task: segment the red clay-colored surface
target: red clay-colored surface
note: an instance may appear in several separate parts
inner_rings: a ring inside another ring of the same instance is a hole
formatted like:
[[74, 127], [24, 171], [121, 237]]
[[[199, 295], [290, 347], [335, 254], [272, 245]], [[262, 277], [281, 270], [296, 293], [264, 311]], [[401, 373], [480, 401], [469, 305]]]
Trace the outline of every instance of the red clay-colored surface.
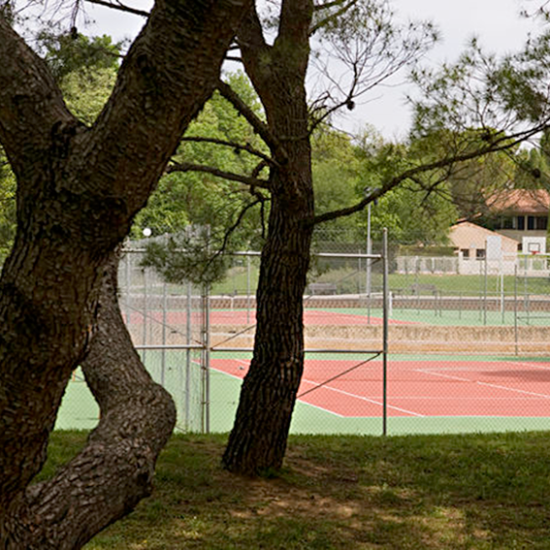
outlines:
[[[378, 317], [370, 317], [346, 313], [342, 313], [330, 311], [312, 310], [304, 310], [304, 321], [305, 325], [334, 325], [338, 326], [359, 325], [382, 325], [382, 319]], [[250, 325], [255, 324], [255, 313], [252, 309], [249, 314], [245, 310], [225, 311], [221, 311], [215, 310], [210, 312], [210, 325]], [[171, 325], [177, 325], [186, 324], [186, 311], [171, 311], [167, 312], [165, 318], [160, 311], [151, 311], [146, 314], [150, 321], [162, 323], [165, 319], [166, 324]], [[130, 324], [143, 324], [143, 314], [133, 312], [130, 316]], [[191, 317], [192, 324], [196, 324], [201, 322], [201, 315], [197, 312], [192, 312]], [[389, 320], [389, 324], [418, 324], [413, 322], [407, 321]]]
[[[550, 363], [503, 361], [390, 361], [388, 365], [388, 416], [459, 416], [550, 417]], [[382, 412], [382, 361], [372, 361], [310, 393], [300, 396], [320, 383], [357, 364], [351, 361], [306, 360], [304, 375], [299, 392], [299, 400], [343, 417], [359, 417], [380, 416]], [[233, 359], [212, 359], [212, 368], [243, 379], [249, 364], [247, 360]]]

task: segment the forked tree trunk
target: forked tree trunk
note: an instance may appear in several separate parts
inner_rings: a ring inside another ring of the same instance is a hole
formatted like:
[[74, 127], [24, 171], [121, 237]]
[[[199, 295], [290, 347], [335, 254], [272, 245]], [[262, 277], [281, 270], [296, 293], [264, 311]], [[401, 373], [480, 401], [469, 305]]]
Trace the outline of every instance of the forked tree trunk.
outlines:
[[140, 498], [149, 492], [155, 459], [174, 423], [172, 400], [145, 374], [122, 326], [113, 293], [103, 295], [103, 314], [111, 326], [100, 332], [84, 370], [103, 411], [101, 422], [83, 451], [51, 481], [28, 488], [46, 459], [47, 442], [65, 389], [74, 368], [84, 360], [95, 331], [105, 263], [128, 232], [134, 215], [144, 206], [186, 128], [213, 91], [228, 46], [250, 0], [165, 0], [156, 3], [143, 29], [129, 51], [119, 71], [114, 91], [95, 124], [90, 129], [79, 123], [66, 108], [61, 93], [43, 61], [24, 43], [0, 14], [0, 139], [17, 179], [17, 232], [13, 249], [0, 276], [0, 548], [4, 550], [78, 548], [98, 531], [132, 509]]

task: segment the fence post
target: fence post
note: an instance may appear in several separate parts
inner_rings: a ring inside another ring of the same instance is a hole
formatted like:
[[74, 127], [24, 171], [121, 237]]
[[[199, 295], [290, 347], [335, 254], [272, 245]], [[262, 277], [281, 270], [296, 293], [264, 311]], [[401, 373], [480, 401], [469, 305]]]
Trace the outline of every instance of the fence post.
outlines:
[[[185, 388], [185, 420], [186, 430], [189, 430], [190, 426], [190, 409], [191, 387], [190, 379], [191, 373], [191, 349], [186, 349], [186, 365]], [[191, 346], [191, 319], [192, 309], [191, 305], [192, 295], [192, 284], [190, 281], [187, 286], [186, 318], [186, 345]]]
[[[167, 314], [167, 284], [164, 280], [163, 289], [162, 312], [162, 344], [165, 348], [166, 344], [166, 336]], [[161, 385], [165, 388], [165, 379], [166, 357], [166, 349], [163, 348], [161, 358]]]
[[203, 335], [202, 339], [203, 347], [202, 382], [203, 405], [202, 409], [202, 433], [209, 433], [210, 429], [210, 341], [210, 305], [209, 301], [210, 295], [210, 291], [208, 283], [203, 284], [203, 320]]
[[517, 261], [514, 267], [514, 327], [515, 349], [515, 355], [518, 356], [518, 289], [517, 287], [518, 269]]
[[130, 284], [131, 282], [131, 272], [130, 249], [127, 249], [125, 253], [126, 281], [126, 322], [128, 327], [130, 326], [131, 318], [131, 306], [130, 308], [131, 292]]
[[[144, 285], [143, 304], [143, 331], [142, 338], [144, 347], [147, 345], [148, 314], [148, 290], [147, 285], [148, 281], [147, 274], [147, 268], [143, 268], [143, 281]], [[142, 354], [142, 360], [145, 364], [146, 356], [146, 349], [143, 349]]]
[[488, 325], [487, 324], [487, 305], [488, 283], [488, 264], [487, 255], [485, 256], [484, 267], [484, 293], [483, 312], [483, 316], [484, 326]]
[[251, 293], [251, 259], [250, 255], [246, 255], [247, 267], [247, 324], [250, 324], [250, 319], [251, 299], [250, 297]]
[[383, 435], [387, 436], [387, 367], [388, 345], [388, 276], [389, 272], [388, 265], [388, 232], [387, 228], [384, 228], [383, 233]]

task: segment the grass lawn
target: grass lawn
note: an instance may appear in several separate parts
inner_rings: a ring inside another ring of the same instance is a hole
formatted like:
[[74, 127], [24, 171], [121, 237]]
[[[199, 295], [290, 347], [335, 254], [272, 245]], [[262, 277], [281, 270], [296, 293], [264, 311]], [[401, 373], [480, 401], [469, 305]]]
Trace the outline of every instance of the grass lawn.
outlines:
[[[442, 274], [410, 274], [390, 273], [388, 279], [389, 289], [399, 294], [410, 294], [413, 285], [433, 285], [441, 294], [450, 296], [469, 295], [477, 296], [485, 292], [485, 276], [481, 271], [480, 274], [472, 275]], [[316, 276], [311, 272], [309, 276], [310, 281], [333, 283], [337, 285], [339, 293], [354, 293], [365, 292], [365, 271], [347, 268], [337, 268]], [[235, 267], [230, 269], [226, 278], [221, 282], [213, 285], [212, 294], [245, 294], [248, 287], [247, 271], [246, 267]], [[529, 294], [544, 295], [550, 293], [550, 280], [543, 277], [534, 277], [526, 279], [518, 277], [517, 286], [518, 295]], [[487, 275], [487, 295], [499, 295], [501, 291], [501, 277], [494, 275]], [[516, 285], [515, 276], [507, 275], [503, 277], [504, 285], [504, 290], [507, 295], [512, 296]], [[250, 274], [250, 289], [253, 294], [256, 290], [259, 270], [257, 266], [252, 266]], [[372, 272], [372, 288], [378, 291], [382, 286], [382, 278], [380, 273]], [[429, 291], [423, 293], [431, 295]]]
[[[340, 436], [293, 436], [290, 441], [285, 467], [280, 475], [251, 480], [231, 475], [220, 468], [219, 460], [225, 442], [225, 436], [175, 436], [161, 456], [157, 469], [156, 491], [152, 497], [142, 502], [133, 514], [107, 529], [86, 546], [87, 550], [198, 549], [204, 550], [259, 549], [303, 550], [354, 549], [550, 549], [550, 470], [548, 463], [550, 436], [543, 432], [518, 433], [453, 436], [360, 437]], [[52, 437], [47, 466], [42, 476], [49, 475], [84, 443], [85, 433], [56, 431]]]

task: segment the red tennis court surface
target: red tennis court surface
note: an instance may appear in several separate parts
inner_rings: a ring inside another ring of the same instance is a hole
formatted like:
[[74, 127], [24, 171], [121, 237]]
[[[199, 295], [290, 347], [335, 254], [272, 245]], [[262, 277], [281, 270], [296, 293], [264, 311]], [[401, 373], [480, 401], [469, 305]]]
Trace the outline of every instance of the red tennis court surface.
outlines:
[[[338, 326], [359, 325], [382, 325], [382, 318], [370, 316], [319, 310], [304, 310], [304, 325], [334, 325]], [[210, 325], [247, 325], [256, 324], [255, 313], [252, 309], [249, 313], [245, 310], [211, 310], [210, 315]], [[163, 316], [162, 312], [152, 311], [146, 314], [152, 320], [160, 323], [165, 322], [169, 325], [177, 325], [186, 324], [187, 318], [185, 311], [169, 311]], [[133, 312], [130, 316], [130, 324], [142, 324], [144, 318], [141, 313]], [[202, 318], [200, 312], [191, 312], [191, 324], [200, 324]], [[389, 320], [389, 324], [419, 324], [414, 322], [407, 321]]]
[[[423, 362], [390, 360], [388, 366], [388, 415], [406, 417], [457, 416], [550, 417], [550, 364], [525, 361], [427, 361]], [[382, 415], [382, 361], [372, 361], [341, 377], [300, 397], [319, 384], [358, 364], [354, 361], [306, 360], [304, 374], [299, 393], [299, 400], [342, 417], [377, 417]], [[235, 377], [243, 378], [249, 366], [249, 360], [233, 359], [212, 359], [212, 368]]]

